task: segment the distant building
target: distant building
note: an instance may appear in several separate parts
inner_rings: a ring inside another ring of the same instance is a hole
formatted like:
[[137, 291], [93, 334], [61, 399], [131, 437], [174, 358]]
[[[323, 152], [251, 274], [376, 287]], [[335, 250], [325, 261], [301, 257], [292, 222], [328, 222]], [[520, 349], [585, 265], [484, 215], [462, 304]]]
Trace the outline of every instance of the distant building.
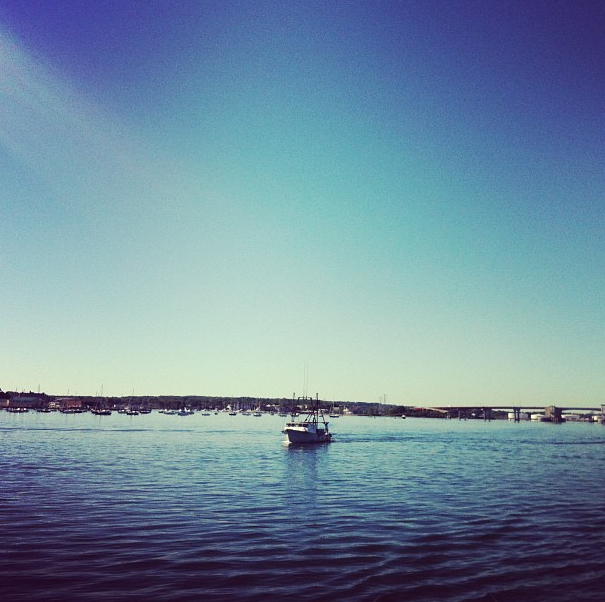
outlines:
[[545, 416], [548, 421], [558, 423], [563, 421], [562, 412], [561, 408], [552, 405], [546, 407], [544, 412]]
[[[521, 421], [529, 421], [531, 418], [531, 414], [528, 412], [519, 412], [519, 418], [517, 418]], [[507, 416], [508, 420], [511, 421], [515, 420], [515, 413], [513, 412], [509, 412]]]
[[51, 398], [44, 393], [26, 392], [9, 392], [7, 394], [10, 398], [7, 407], [14, 407], [27, 408], [29, 409], [43, 407], [47, 405]]
[[566, 414], [562, 414], [562, 419], [567, 422], [578, 422], [584, 419], [581, 415], [573, 413], [564, 413]]
[[57, 402], [59, 408], [61, 411], [82, 410], [83, 406], [82, 400], [77, 398], [57, 398], [56, 402]]

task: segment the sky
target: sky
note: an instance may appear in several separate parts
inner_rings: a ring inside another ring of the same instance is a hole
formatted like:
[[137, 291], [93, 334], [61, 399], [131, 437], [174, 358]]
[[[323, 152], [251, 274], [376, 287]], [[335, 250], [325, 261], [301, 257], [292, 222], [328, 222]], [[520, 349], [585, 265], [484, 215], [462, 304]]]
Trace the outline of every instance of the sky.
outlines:
[[599, 1], [351, 0], [288, 2], [264, 0], [0, 0], [0, 389], [86, 395], [196, 395], [278, 397], [318, 393], [321, 399], [417, 405], [502, 404], [597, 406], [605, 402], [605, 35], [605, 4]]

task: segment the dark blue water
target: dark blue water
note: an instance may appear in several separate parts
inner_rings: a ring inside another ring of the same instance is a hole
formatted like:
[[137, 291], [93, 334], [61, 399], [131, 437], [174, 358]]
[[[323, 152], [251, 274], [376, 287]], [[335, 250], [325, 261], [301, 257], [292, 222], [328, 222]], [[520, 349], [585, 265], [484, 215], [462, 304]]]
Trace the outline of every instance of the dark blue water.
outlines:
[[453, 601], [603, 601], [605, 593], [605, 427], [586, 424], [551, 424], [344, 417], [333, 421], [334, 443], [313, 448], [290, 448], [282, 444], [282, 418], [218, 415], [206, 416], [124, 415], [0, 414], [0, 600], [11, 601], [187, 600], [224, 601]]

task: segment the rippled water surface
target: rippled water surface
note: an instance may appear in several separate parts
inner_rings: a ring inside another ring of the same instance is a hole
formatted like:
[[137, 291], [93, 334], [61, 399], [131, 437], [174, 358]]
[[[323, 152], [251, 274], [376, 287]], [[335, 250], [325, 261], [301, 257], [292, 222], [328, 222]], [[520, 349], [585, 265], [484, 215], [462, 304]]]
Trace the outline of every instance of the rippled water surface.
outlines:
[[0, 412], [0, 598], [4, 601], [194, 600], [207, 601], [430, 601], [603, 601], [605, 589], [605, 427], [586, 424], [549, 424], [344, 417], [332, 421], [333, 444], [307, 448], [284, 446], [280, 417], [226, 416], [113, 415], [13, 414]]

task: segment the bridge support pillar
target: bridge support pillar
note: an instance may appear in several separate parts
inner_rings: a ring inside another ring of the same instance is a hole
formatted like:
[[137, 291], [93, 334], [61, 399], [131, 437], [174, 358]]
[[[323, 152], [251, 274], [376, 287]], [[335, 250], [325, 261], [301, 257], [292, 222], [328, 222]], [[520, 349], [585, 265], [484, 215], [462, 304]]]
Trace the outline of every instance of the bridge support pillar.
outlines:
[[521, 409], [518, 407], [513, 407], [513, 414], [514, 422], [520, 422], [521, 414]]

